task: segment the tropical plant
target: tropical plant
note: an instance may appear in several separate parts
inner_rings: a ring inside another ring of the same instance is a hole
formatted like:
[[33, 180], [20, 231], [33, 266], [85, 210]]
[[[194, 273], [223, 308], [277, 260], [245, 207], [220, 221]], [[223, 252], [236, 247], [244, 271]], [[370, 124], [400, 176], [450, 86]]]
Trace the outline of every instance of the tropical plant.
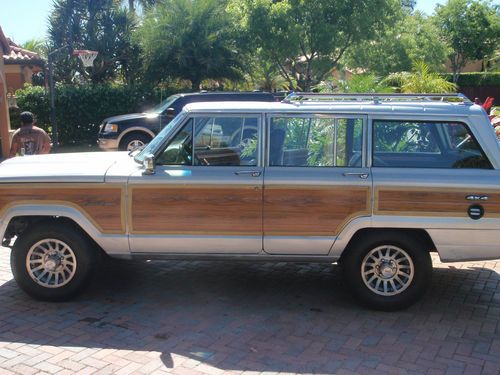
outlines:
[[383, 80], [384, 83], [389, 84], [395, 84], [399, 92], [406, 93], [444, 93], [455, 92], [457, 88], [456, 84], [450, 82], [437, 73], [431, 71], [429, 67], [422, 61], [413, 62], [413, 68], [411, 72], [403, 72], [393, 73]]
[[446, 4], [437, 6], [435, 21], [439, 27], [444, 38], [452, 50], [449, 56], [450, 61], [453, 72], [453, 82], [457, 82], [458, 76], [464, 66], [470, 61], [475, 60], [480, 60], [489, 57], [500, 42], [500, 17], [498, 12], [498, 8], [492, 7], [488, 1], [464, 0], [449, 0]]
[[350, 77], [345, 79], [334, 79], [322, 82], [314, 88], [321, 92], [329, 92], [352, 93], [389, 93], [394, 91], [394, 89], [388, 85], [378, 77], [373, 74], [354, 74]]
[[48, 51], [48, 47], [46, 41], [42, 39], [38, 39], [34, 38], [29, 40], [28, 40], [21, 45], [22, 48], [30, 51], [35, 52], [41, 56], [41, 57], [46, 59], [47, 57]]
[[139, 41], [143, 51], [142, 55], [147, 79], [153, 83], [157, 83], [169, 77], [191, 80], [193, 90], [198, 90], [203, 79], [222, 79], [226, 78], [238, 80], [242, 77], [241, 70], [242, 66], [238, 58], [236, 44], [231, 32], [231, 22], [219, 0], [166, 0], [146, 12], [142, 26], [139, 31]]

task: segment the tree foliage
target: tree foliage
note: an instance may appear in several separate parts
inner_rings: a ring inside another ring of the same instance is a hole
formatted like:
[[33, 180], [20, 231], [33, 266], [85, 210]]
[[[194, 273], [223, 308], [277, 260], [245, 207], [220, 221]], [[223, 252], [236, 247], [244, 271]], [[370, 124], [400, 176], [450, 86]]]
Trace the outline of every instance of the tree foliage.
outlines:
[[467, 62], [474, 60], [479, 60], [490, 56], [500, 43], [500, 17], [497, 9], [491, 7], [489, 3], [485, 1], [469, 0], [449, 0], [445, 5], [438, 5], [435, 18], [436, 23], [439, 27], [444, 38], [452, 50], [449, 56], [454, 75], [454, 82], [456, 82], [458, 75]]
[[241, 78], [241, 63], [239, 59], [235, 40], [232, 34], [231, 21], [224, 9], [224, 2], [216, 0], [166, 0], [146, 12], [139, 36], [146, 77], [151, 82], [158, 83], [169, 77], [191, 80], [193, 90], [198, 90], [203, 79], [222, 79], [227, 78], [236, 80]]
[[53, 10], [49, 18], [49, 45], [52, 50], [68, 45], [68, 50], [79, 49], [95, 50], [99, 53], [94, 63], [94, 67], [86, 70], [78, 59], [68, 55], [67, 49], [55, 58], [55, 76], [58, 81], [71, 82], [77, 72], [84, 77], [88, 76], [94, 83], [107, 81], [121, 77], [128, 82], [133, 81], [137, 67], [137, 58], [138, 50], [132, 41], [132, 34], [136, 27], [136, 21], [132, 13], [120, 7], [116, 1], [110, 0], [55, 0]]
[[417, 12], [411, 14], [401, 9], [393, 21], [395, 26], [382, 30], [375, 30], [375, 40], [360, 42], [350, 50], [343, 62], [351, 68], [362, 68], [377, 75], [384, 76], [394, 72], [407, 71], [411, 70], [414, 61], [422, 60], [433, 70], [442, 70], [448, 54], [448, 47], [439, 37], [439, 30], [432, 20]]
[[394, 11], [397, 2], [392, 0], [370, 0], [362, 1], [340, 0], [230, 0], [228, 8], [237, 20], [241, 31], [249, 34], [254, 47], [261, 47], [292, 87], [296, 81], [298, 86], [304, 90], [309, 90], [312, 85], [320, 81], [335, 66], [346, 51], [354, 44], [370, 38], [375, 29], [386, 27], [389, 17]]

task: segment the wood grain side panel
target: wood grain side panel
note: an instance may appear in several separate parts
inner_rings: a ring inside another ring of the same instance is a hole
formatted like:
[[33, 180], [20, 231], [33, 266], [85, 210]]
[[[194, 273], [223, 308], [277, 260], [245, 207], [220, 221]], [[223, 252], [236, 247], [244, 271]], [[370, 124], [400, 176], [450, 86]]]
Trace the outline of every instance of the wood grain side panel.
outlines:
[[164, 187], [134, 187], [130, 189], [131, 201], [131, 208], [129, 214], [131, 218], [131, 233], [168, 234], [199, 234], [222, 235], [262, 235], [262, 189], [251, 186], [244, 186], [192, 188], [188, 186], [166, 186]]
[[357, 216], [370, 215], [370, 189], [366, 187], [351, 187], [347, 186], [318, 188], [292, 187], [266, 187], [264, 193], [264, 236], [328, 236], [337, 235], [348, 222]]
[[[420, 216], [418, 215], [468, 217], [467, 211], [468, 207], [473, 204], [481, 204], [485, 209], [485, 218], [490, 217], [496, 217], [500, 216], [500, 192], [483, 191], [475, 190], [471, 191], [467, 190], [445, 189], [434, 188], [428, 189], [423, 188], [419, 189], [414, 189], [402, 188], [398, 189], [392, 188], [379, 188], [376, 195], [375, 213], [379, 214], [394, 215], [401, 215]], [[466, 200], [466, 196], [471, 195], [486, 195], [490, 198], [486, 201], [472, 201]]]
[[100, 185], [88, 185], [52, 187], [53, 186], [38, 186], [34, 184], [29, 187], [25, 184], [17, 186], [0, 187], [0, 206], [2, 211], [13, 205], [30, 203], [35, 204], [59, 204], [73, 206], [81, 212], [93, 222], [104, 233], [125, 233], [123, 201], [122, 195], [124, 190], [120, 187], [107, 187]]

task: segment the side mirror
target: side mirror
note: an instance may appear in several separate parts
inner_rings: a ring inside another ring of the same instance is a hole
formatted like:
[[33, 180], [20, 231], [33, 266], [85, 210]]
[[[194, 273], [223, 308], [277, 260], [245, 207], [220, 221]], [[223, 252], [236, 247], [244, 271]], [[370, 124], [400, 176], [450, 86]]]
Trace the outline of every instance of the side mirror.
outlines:
[[174, 118], [175, 116], [175, 109], [170, 107], [166, 111], [166, 116], [169, 118]]
[[143, 175], [154, 175], [155, 173], [155, 162], [154, 155], [152, 154], [147, 154], [144, 158], [143, 162], [144, 172], [143, 170]]

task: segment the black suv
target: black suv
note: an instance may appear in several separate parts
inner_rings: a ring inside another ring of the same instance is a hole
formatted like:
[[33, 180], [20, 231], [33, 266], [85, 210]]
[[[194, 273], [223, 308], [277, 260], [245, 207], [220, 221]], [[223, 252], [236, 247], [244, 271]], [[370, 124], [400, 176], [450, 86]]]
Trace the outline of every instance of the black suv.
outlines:
[[104, 150], [132, 150], [150, 142], [154, 136], [178, 114], [186, 104], [197, 102], [232, 101], [278, 101], [279, 97], [272, 94], [263, 92], [200, 92], [198, 93], [188, 93], [172, 95], [148, 112], [114, 116], [104, 120], [100, 127], [98, 138], [99, 147]]

